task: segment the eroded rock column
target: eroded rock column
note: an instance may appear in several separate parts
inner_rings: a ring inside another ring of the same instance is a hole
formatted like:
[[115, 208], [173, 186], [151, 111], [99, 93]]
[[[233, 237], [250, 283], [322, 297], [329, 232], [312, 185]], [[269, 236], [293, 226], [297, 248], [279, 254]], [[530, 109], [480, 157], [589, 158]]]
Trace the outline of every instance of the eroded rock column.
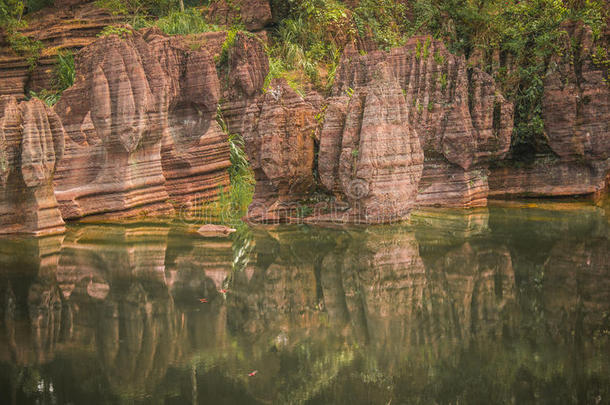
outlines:
[[18, 103], [14, 97], [2, 96], [0, 100], [0, 233], [29, 233], [37, 235], [60, 233], [66, 229], [58, 208], [58, 204], [53, 192], [53, 177], [64, 150], [64, 129], [57, 115], [39, 99]]

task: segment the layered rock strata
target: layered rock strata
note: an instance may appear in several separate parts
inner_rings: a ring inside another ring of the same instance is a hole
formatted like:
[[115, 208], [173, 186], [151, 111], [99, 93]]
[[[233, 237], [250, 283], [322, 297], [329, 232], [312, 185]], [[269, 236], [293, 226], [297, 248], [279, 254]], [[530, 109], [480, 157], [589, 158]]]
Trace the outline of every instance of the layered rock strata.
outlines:
[[149, 30], [123, 38], [113, 35], [102, 38], [81, 52], [76, 61], [78, 75], [74, 86], [65, 91], [56, 109], [66, 129], [66, 153], [55, 178], [56, 193], [64, 218], [147, 215], [170, 213], [174, 209], [193, 209], [199, 200], [215, 196], [217, 187], [228, 184], [228, 145], [215, 119], [216, 107], [219, 96], [219, 86], [212, 59], [205, 50], [190, 51], [176, 39], [167, 37], [155, 30]]
[[424, 168], [416, 200], [416, 205], [471, 206], [485, 205], [488, 190], [487, 181], [487, 166], [490, 160], [503, 158], [509, 150], [512, 127], [513, 106], [500, 95], [491, 76], [476, 68], [469, 68], [464, 58], [449, 53], [442, 43], [427, 37], [413, 37], [402, 47], [393, 49], [389, 52], [376, 51], [361, 55], [352, 48], [347, 50], [338, 69], [332, 96], [337, 97], [356, 92], [359, 88], [369, 85], [374, 77], [375, 66], [385, 62], [402, 92], [406, 109], [404, 117], [400, 118], [399, 125], [411, 127], [419, 137], [424, 154]]
[[[324, 221], [377, 223], [403, 219], [414, 205], [481, 206], [486, 205], [488, 189], [487, 178], [489, 161], [505, 157], [510, 145], [513, 106], [500, 95], [491, 76], [475, 68], [468, 68], [464, 59], [449, 53], [441, 43], [426, 37], [415, 37], [404, 46], [388, 52], [376, 51], [361, 55], [353, 48], [347, 49], [342, 58], [331, 94], [319, 109], [315, 117], [322, 122], [312, 142], [301, 143], [298, 136], [309, 128], [310, 123], [302, 123], [300, 131], [278, 137], [265, 135], [282, 128], [283, 117], [265, 115], [264, 111], [273, 99], [281, 105], [315, 105], [313, 97], [304, 99], [291, 93], [287, 87], [270, 88], [264, 98], [253, 84], [260, 84], [264, 77], [255, 75], [265, 69], [247, 69], [244, 64], [230, 67], [229, 78], [234, 78], [232, 89], [241, 89], [230, 94], [226, 108], [230, 130], [244, 134], [249, 155], [259, 173], [255, 195], [249, 218], [255, 221], [290, 221], [298, 217], [299, 201], [308, 199], [307, 188], [290, 188], [288, 184], [307, 184], [315, 171], [319, 178], [319, 184], [334, 198], [333, 211], [317, 210], [307, 219], [315, 222]], [[282, 157], [286, 153], [300, 157], [298, 175]], [[309, 149], [319, 141], [319, 152], [312, 168]], [[256, 60], [240, 45], [241, 61]], [[289, 148], [290, 144], [300, 145], [300, 151]], [[278, 100], [290, 93], [288, 101]], [[260, 153], [267, 149], [266, 158]]]
[[34, 65], [30, 64], [25, 55], [16, 55], [7, 42], [3, 44], [0, 38], [0, 76], [4, 79], [0, 80], [0, 95], [12, 95], [20, 100], [25, 98], [30, 90], [38, 92], [42, 89], [50, 89], [55, 72], [57, 53], [66, 50], [77, 50], [90, 44], [96, 40], [99, 33], [105, 26], [113, 24], [120, 20], [120, 16], [114, 15], [109, 11], [99, 8], [93, 3], [82, 4], [70, 7], [55, 1], [55, 7], [43, 9], [29, 16], [27, 28], [20, 30], [21, 34], [40, 42], [44, 45], [44, 49]]
[[590, 28], [581, 23], [570, 22], [563, 26], [566, 32], [562, 45], [563, 51], [554, 57], [544, 81], [543, 112], [546, 140], [550, 150], [547, 154], [525, 164], [516, 165], [509, 162], [497, 165], [492, 171], [490, 180], [491, 196], [560, 196], [597, 193], [607, 187], [610, 173], [610, 87], [608, 83], [610, 71], [595, 55], [598, 46], [604, 46], [603, 41], [595, 42]]
[[423, 154], [415, 128], [408, 121], [408, 106], [396, 79], [392, 76], [386, 64], [382, 63], [367, 71], [369, 82], [343, 96], [337, 95], [328, 101], [325, 113], [325, 121], [321, 133], [318, 167], [321, 183], [341, 200], [347, 200], [350, 208], [346, 214], [357, 222], [386, 222], [404, 217], [414, 204], [423, 166]]
[[263, 98], [260, 112], [252, 129], [244, 134], [246, 148], [255, 177], [256, 183], [255, 194], [248, 215], [251, 220], [272, 221], [283, 221], [288, 216], [296, 214], [290, 212], [291, 203], [307, 198], [314, 185], [313, 169], [314, 165], [314, 135], [317, 122], [315, 121], [316, 110], [282, 80], [273, 81]]
[[0, 233], [28, 233], [39, 235], [63, 232], [64, 225], [53, 190], [53, 175], [63, 154], [65, 133], [61, 121], [53, 111], [41, 101], [36, 99], [25, 102], [18, 103], [14, 97], [2, 96], [0, 100]]

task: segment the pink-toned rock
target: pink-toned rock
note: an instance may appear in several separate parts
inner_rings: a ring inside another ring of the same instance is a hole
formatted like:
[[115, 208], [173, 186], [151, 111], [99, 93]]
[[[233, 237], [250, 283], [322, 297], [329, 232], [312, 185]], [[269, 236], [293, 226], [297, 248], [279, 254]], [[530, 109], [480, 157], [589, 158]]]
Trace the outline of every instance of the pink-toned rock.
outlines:
[[292, 89], [288, 85], [284, 79], [273, 81], [264, 97], [260, 111], [252, 130], [244, 133], [244, 139], [248, 156], [255, 175], [256, 183], [255, 193], [248, 214], [249, 220], [262, 222], [273, 221], [286, 221], [291, 215], [295, 215], [291, 208], [292, 204], [307, 197], [314, 184], [313, 170], [314, 164], [314, 138], [316, 123], [315, 116], [316, 110]]
[[265, 79], [269, 71], [269, 61], [263, 45], [259, 39], [238, 33], [235, 38], [234, 44], [229, 50], [227, 66], [221, 66], [218, 73], [226, 84], [223, 88], [223, 96], [222, 113], [230, 132], [243, 135], [252, 129], [260, 112], [260, 106], [262, 102]]
[[66, 152], [55, 179], [56, 193], [64, 218], [78, 218], [94, 215], [130, 216], [142, 213], [168, 213], [172, 211], [163, 175], [160, 154], [162, 138], [166, 130], [169, 102], [169, 86], [161, 66], [142, 36], [130, 35], [124, 39], [112, 35], [101, 38], [79, 54], [76, 63], [77, 77], [74, 86], [66, 90], [55, 109], [62, 120], [68, 134]]
[[408, 106], [395, 77], [393, 77], [386, 64], [383, 62], [367, 71], [370, 76], [367, 84], [351, 91], [346, 95], [333, 97], [329, 100], [321, 133], [318, 167], [321, 183], [339, 199], [348, 201], [350, 207], [345, 217], [356, 222], [386, 222], [405, 217], [414, 204], [423, 166], [423, 155], [418, 137], [413, 127], [408, 121]]
[[[595, 51], [591, 29], [582, 23], [568, 23], [564, 27], [568, 35], [564, 35], [563, 54], [556, 56], [553, 62], [557, 64], [557, 68], [549, 72], [544, 81], [543, 114], [549, 145], [555, 154], [565, 160], [581, 159], [594, 160], [604, 160], [610, 158], [610, 86], [603, 81], [609, 74], [608, 69], [594, 63], [591, 56]], [[578, 44], [580, 54], [576, 55], [571, 42]]]
[[196, 230], [198, 234], [204, 237], [227, 237], [232, 233], [236, 232], [236, 229], [220, 225], [211, 224], [207, 224]]
[[569, 161], [564, 161], [551, 157], [537, 159], [533, 162], [516, 165], [499, 165], [492, 168], [489, 180], [490, 192], [488, 196], [498, 198], [588, 195], [602, 192], [610, 183], [609, 165], [607, 161], [583, 161], [579, 162]]
[[511, 162], [500, 164], [492, 169], [489, 181], [491, 195], [501, 197], [530, 196], [559, 196], [593, 194], [600, 192], [610, 184], [610, 88], [607, 81], [610, 76], [609, 67], [595, 64], [592, 56], [598, 44], [593, 41], [591, 29], [581, 23], [569, 22], [563, 26], [567, 34], [563, 37], [562, 52], [554, 57], [544, 81], [544, 93], [542, 103], [546, 140], [551, 151], [544, 156], [537, 156], [533, 162], [515, 164]]
[[0, 98], [0, 233], [29, 233], [37, 235], [60, 233], [66, 230], [53, 191], [53, 178], [57, 165], [63, 154], [65, 133], [61, 122], [55, 113], [41, 101], [37, 99], [19, 103], [13, 97], [4, 96]]
[[163, 138], [161, 152], [163, 171], [166, 181], [166, 188], [174, 205], [180, 209], [189, 211], [197, 208], [201, 202], [216, 199], [219, 187], [225, 188], [229, 186], [228, 176], [226, 170], [230, 165], [228, 158], [228, 143], [226, 137], [216, 120], [217, 108], [220, 95], [220, 87], [213, 59], [206, 50], [194, 52], [186, 48], [179, 37], [169, 38], [152, 30], [148, 35], [147, 41], [163, 67], [170, 88], [169, 93], [168, 117], [167, 130]]
[[205, 49], [192, 51], [177, 39], [163, 35], [159, 30], [150, 29], [121, 38], [115, 35], [101, 38], [78, 54], [76, 63], [78, 75], [74, 86], [65, 91], [56, 108], [67, 130], [66, 153], [55, 179], [56, 193], [64, 218], [99, 217], [120, 217], [171, 213], [174, 209], [191, 210], [200, 200], [216, 198], [218, 187], [228, 185], [228, 145], [214, 117], [220, 90], [212, 59]]
[[17, 55], [8, 43], [4, 43], [0, 35], [0, 95], [13, 95], [19, 100], [25, 99], [30, 90], [37, 92], [43, 89], [50, 89], [56, 72], [57, 53], [66, 50], [75, 51], [95, 41], [97, 35], [104, 27], [121, 21], [121, 16], [115, 15], [110, 11], [99, 7], [93, 2], [75, 5], [85, 1], [75, 0], [56, 0], [53, 7], [47, 7], [34, 13], [28, 14], [28, 25], [18, 30], [24, 35], [43, 44], [44, 48], [42, 53], [33, 66], [27, 61], [27, 55]]
[[477, 68], [468, 68], [464, 59], [449, 53], [441, 42], [425, 37], [414, 37], [409, 40], [405, 46], [393, 49], [389, 52], [375, 51], [361, 56], [352, 47], [346, 51], [337, 72], [332, 94], [337, 97], [365, 85], [371, 80], [370, 69], [385, 60], [399, 84], [408, 108], [405, 121], [418, 133], [425, 158], [424, 167], [417, 200], [417, 205], [473, 206], [485, 204], [487, 191], [486, 166], [490, 160], [501, 159], [508, 152], [512, 127], [512, 116], [513, 106], [499, 94], [491, 77]]

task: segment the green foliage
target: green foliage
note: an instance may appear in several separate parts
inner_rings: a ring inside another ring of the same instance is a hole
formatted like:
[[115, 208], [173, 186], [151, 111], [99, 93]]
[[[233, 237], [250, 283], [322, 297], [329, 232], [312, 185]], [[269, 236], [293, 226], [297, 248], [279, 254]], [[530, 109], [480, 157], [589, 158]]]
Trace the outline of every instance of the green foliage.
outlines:
[[572, 20], [577, 20], [582, 21], [592, 29], [593, 39], [596, 40], [600, 38], [604, 27], [606, 25], [605, 20], [610, 12], [610, 11], [607, 7], [607, 3], [602, 0], [566, 0], [568, 7], [568, 18]]
[[593, 62], [598, 66], [605, 68], [610, 68], [610, 59], [608, 50], [604, 46], [598, 45], [595, 49], [591, 56]]
[[127, 15], [131, 16], [138, 15], [157, 16], [157, 17], [170, 14], [174, 10], [179, 9], [179, 0], [96, 0], [96, 4], [98, 7], [107, 9], [116, 15]]
[[429, 49], [431, 44], [431, 40], [430, 37], [428, 37], [423, 45], [422, 56], [423, 59], [427, 59], [429, 55]]
[[435, 61], [438, 65], [443, 65], [445, 61], [445, 57], [440, 53], [437, 51], [436, 51], [433, 56], [433, 57]]
[[59, 53], [57, 56], [57, 63], [54, 77], [52, 81], [52, 84], [55, 89], [61, 93], [66, 89], [70, 87], [74, 84], [75, 76], [75, 69], [74, 56], [72, 52], [68, 51], [67, 52]]
[[23, 1], [19, 0], [0, 0], [0, 28], [9, 28], [13, 27], [19, 23], [24, 10], [24, 6]]
[[28, 13], [31, 13], [53, 5], [53, 0], [27, 0], [26, 4]]
[[127, 36], [133, 34], [131, 30], [123, 26], [120, 26], [110, 25], [103, 28], [102, 31], [97, 34], [97, 37], [101, 37], [113, 35], [116, 35], [121, 38], [126, 38]]
[[33, 69], [36, 65], [42, 49], [43, 45], [40, 41], [34, 40], [26, 36], [19, 32], [10, 30], [7, 34], [7, 40], [12, 49], [20, 56], [25, 57], [31, 69]]
[[[280, 20], [277, 27], [272, 33], [272, 45], [268, 50], [270, 57], [282, 61], [282, 67], [285, 72], [294, 71], [303, 72], [305, 78], [319, 88], [329, 88], [333, 81], [343, 44], [356, 33], [349, 16], [346, 7], [338, 1], [308, 0], [300, 1], [288, 0], [286, 17]], [[294, 74], [293, 83], [299, 75]]]
[[230, 52], [234, 46], [239, 32], [243, 32], [242, 30], [236, 27], [232, 27], [227, 33], [225, 40], [222, 45], [220, 54], [216, 63], [218, 67], [223, 67], [228, 65]]
[[191, 8], [184, 11], [173, 11], [156, 21], [155, 25], [164, 32], [169, 35], [182, 35], [200, 33], [219, 30], [219, 27], [214, 25], [208, 24], [204, 17], [199, 10]]
[[205, 218], [209, 218], [221, 223], [234, 226], [239, 224], [242, 218], [247, 212], [247, 207], [251, 203], [254, 190], [254, 176], [249, 164], [245, 151], [245, 146], [243, 140], [240, 135], [234, 134], [229, 134], [227, 126], [222, 116], [220, 105], [217, 114], [217, 120], [223, 131], [227, 136], [227, 140], [229, 144], [231, 167], [228, 169], [231, 185], [228, 191], [223, 188], [219, 189], [219, 200], [202, 205], [202, 213]]
[[404, 2], [393, 0], [361, 0], [358, 5], [354, 10], [354, 21], [360, 36], [363, 37], [369, 36], [373, 38], [378, 45], [385, 49], [402, 45], [405, 41], [407, 28], [407, 6]]
[[560, 30], [560, 25], [568, 15], [568, 11], [560, 0], [531, 0], [527, 2], [518, 3], [506, 8], [498, 17], [498, 26], [500, 30], [499, 40], [501, 50], [513, 55], [516, 67], [511, 74], [497, 77], [505, 90], [506, 95], [515, 102], [513, 149], [519, 154], [525, 154], [527, 150], [532, 150], [544, 137], [544, 125], [542, 117], [543, 78], [546, 73], [548, 63], [551, 56], [559, 51], [560, 38], [565, 34]]
[[[496, 70], [496, 79], [504, 93], [515, 105], [513, 144], [513, 152], [519, 154], [544, 148], [544, 127], [542, 119], [543, 78], [548, 70], [551, 56], [559, 53], [563, 34], [560, 24], [569, 19], [582, 21], [591, 26], [596, 39], [603, 30], [607, 13], [603, 0], [533, 0], [517, 1], [494, 0], [486, 1], [464, 0], [416, 0], [413, 5], [413, 17], [410, 33], [429, 33], [445, 41], [451, 51], [468, 57], [476, 50], [483, 58], [481, 67], [490, 71], [490, 64], [492, 51], [499, 50], [505, 59], [510, 57], [511, 68], [502, 67]], [[426, 57], [426, 46], [417, 42], [416, 47], [416, 58]], [[443, 91], [447, 85], [447, 75], [441, 75], [440, 82]], [[445, 60], [435, 54], [435, 63], [442, 64]]]
[[447, 73], [441, 73], [439, 81], [441, 86], [441, 90], [444, 91], [446, 90], [448, 82], [447, 75]]
[[30, 91], [28, 99], [35, 98], [39, 99], [44, 102], [49, 106], [53, 106], [59, 100], [61, 95], [60, 93], [44, 89], [39, 92]]

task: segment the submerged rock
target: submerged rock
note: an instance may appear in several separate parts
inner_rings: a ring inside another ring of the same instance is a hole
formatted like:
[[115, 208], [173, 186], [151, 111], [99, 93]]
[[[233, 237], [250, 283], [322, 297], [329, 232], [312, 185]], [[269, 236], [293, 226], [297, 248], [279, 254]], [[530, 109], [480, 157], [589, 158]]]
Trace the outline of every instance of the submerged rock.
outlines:
[[236, 232], [236, 229], [220, 225], [210, 224], [206, 224], [199, 228], [197, 231], [198, 234], [205, 237], [226, 237], [232, 233]]

